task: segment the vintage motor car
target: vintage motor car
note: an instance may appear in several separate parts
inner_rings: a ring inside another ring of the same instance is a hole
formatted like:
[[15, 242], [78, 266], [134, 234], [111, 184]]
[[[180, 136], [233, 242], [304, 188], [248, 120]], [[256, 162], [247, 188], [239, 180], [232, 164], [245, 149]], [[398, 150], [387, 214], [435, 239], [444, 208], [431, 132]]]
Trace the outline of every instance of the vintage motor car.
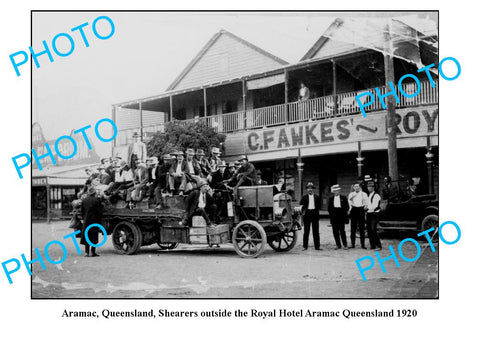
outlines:
[[435, 231], [434, 234], [437, 234], [439, 223], [438, 215], [439, 211], [439, 205], [438, 200], [434, 194], [414, 196], [401, 202], [393, 202], [381, 201], [381, 210], [379, 214], [378, 230], [410, 230], [420, 232], [434, 227]]
[[229, 202], [224, 202], [228, 207], [228, 216], [221, 223], [207, 227], [204, 219], [199, 216], [194, 216], [191, 227], [180, 223], [184, 217], [185, 211], [185, 196], [165, 196], [163, 207], [159, 209], [150, 208], [146, 202], [137, 204], [137, 208], [131, 209], [108, 206], [104, 208], [103, 219], [103, 226], [111, 237], [115, 249], [122, 254], [135, 254], [140, 247], [157, 243], [162, 250], [173, 250], [181, 243], [186, 244], [203, 244], [211, 246], [226, 243], [233, 243], [234, 249], [240, 257], [253, 258], [260, 256], [264, 251], [267, 244], [276, 251], [281, 252], [292, 250], [297, 240], [297, 231], [301, 229], [299, 214], [292, 207], [292, 200], [291, 196], [283, 192], [273, 196], [273, 185], [257, 186], [239, 187], [237, 199], [233, 200], [231, 196]]

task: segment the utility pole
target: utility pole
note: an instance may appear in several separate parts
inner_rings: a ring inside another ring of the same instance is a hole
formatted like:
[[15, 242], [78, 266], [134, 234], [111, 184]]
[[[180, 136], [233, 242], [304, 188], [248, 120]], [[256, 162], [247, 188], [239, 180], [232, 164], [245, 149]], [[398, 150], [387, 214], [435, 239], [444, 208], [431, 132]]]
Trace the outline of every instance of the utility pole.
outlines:
[[[388, 146], [388, 164], [389, 174], [393, 181], [398, 181], [398, 170], [397, 147], [397, 139], [395, 125], [396, 127], [395, 110], [396, 103], [395, 98], [390, 95], [386, 97], [387, 115], [387, 124]], [[385, 83], [387, 90], [390, 88], [389, 82], [393, 84], [395, 83], [394, 76], [393, 51], [393, 46], [390, 33], [391, 27], [391, 18], [388, 18], [385, 27], [385, 31], [384, 35], [385, 39], [384, 60], [385, 76]], [[397, 91], [394, 87], [393, 91]]]

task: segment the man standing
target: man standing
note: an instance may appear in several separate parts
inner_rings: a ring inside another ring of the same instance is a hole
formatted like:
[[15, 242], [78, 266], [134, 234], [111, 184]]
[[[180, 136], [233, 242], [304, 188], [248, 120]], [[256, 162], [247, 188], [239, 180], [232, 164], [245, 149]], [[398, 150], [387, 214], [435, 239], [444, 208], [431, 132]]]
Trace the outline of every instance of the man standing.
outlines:
[[367, 208], [368, 197], [366, 193], [362, 191], [360, 187], [360, 183], [354, 183], [354, 191], [350, 193], [348, 198], [348, 202], [350, 206], [351, 232], [351, 244], [350, 248], [355, 248], [356, 233], [357, 227], [360, 234], [361, 247], [366, 250], [365, 243], [365, 212]]
[[369, 238], [370, 244], [371, 249], [376, 250], [381, 250], [382, 246], [377, 232], [378, 216], [380, 209], [380, 195], [375, 192], [374, 182], [370, 181], [368, 184], [368, 188], [369, 194], [367, 202], [367, 208], [368, 206], [367, 215], [367, 230]]
[[216, 213], [217, 207], [211, 194], [211, 190], [206, 181], [201, 178], [198, 184], [198, 189], [192, 191], [188, 196], [186, 200], [186, 217], [182, 223], [191, 226], [192, 221], [192, 217], [197, 215], [201, 216], [205, 219], [207, 226], [212, 226], [212, 220], [215, 221], [216, 217]]
[[304, 224], [303, 245], [303, 250], [308, 250], [308, 243], [309, 239], [310, 229], [312, 229], [314, 244], [316, 250], [320, 250], [319, 220], [320, 198], [317, 194], [314, 194], [314, 187], [313, 183], [309, 182], [306, 187], [308, 193], [302, 197], [300, 201], [300, 205], [302, 209], [303, 220]]
[[87, 237], [91, 244], [98, 244], [98, 227], [91, 227], [86, 235], [86, 229], [92, 224], [102, 224], [102, 205], [100, 199], [96, 195], [96, 191], [93, 187], [89, 187], [87, 193], [87, 197], [82, 200], [81, 211], [83, 219], [83, 223], [80, 244], [84, 244], [85, 248], [86, 257], [93, 257], [100, 256], [96, 252], [96, 248], [92, 246], [91, 249], [91, 256], [90, 253], [90, 245], [87, 240]]
[[128, 145], [127, 160], [127, 161], [130, 166], [130, 168], [135, 169], [136, 167], [136, 160], [140, 160], [140, 162], [144, 163], [146, 162], [147, 154], [146, 145], [141, 141], [140, 140], [140, 136], [138, 132], [134, 132], [133, 136], [132, 134], [133, 141], [132, 143]]
[[328, 209], [334, 237], [336, 244], [336, 249], [341, 249], [342, 244], [343, 242], [343, 249], [347, 249], [347, 243], [345, 229], [345, 223], [348, 218], [348, 213], [349, 207], [348, 202], [346, 197], [340, 194], [341, 189], [339, 185], [335, 184], [331, 189], [333, 195], [329, 199]]

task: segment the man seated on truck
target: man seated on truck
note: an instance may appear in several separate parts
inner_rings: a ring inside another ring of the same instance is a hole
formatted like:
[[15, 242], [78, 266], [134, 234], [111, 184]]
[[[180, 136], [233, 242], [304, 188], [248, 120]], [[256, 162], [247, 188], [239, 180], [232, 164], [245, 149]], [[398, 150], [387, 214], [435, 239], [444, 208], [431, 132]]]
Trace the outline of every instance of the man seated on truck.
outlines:
[[121, 161], [120, 165], [115, 173], [115, 178], [114, 182], [111, 187], [104, 191], [106, 195], [111, 195], [111, 203], [115, 203], [117, 196], [121, 190], [125, 190], [133, 186], [133, 172], [125, 161]]
[[187, 181], [185, 172], [184, 171], [185, 167], [184, 160], [184, 155], [183, 151], [177, 151], [175, 154], [176, 159], [173, 161], [169, 171], [169, 186], [172, 193], [178, 190], [178, 195], [183, 195]]
[[212, 195], [212, 191], [208, 184], [204, 179], [200, 179], [198, 183], [198, 189], [192, 191], [188, 196], [186, 200], [186, 215], [184, 219], [181, 223], [183, 225], [187, 225], [191, 227], [192, 221], [192, 216], [201, 216], [205, 219], [207, 226], [212, 226], [212, 220], [216, 222], [216, 215], [217, 207], [215, 203], [214, 199]]
[[237, 195], [238, 187], [242, 186], [242, 185], [246, 186], [250, 186], [255, 183], [256, 175], [256, 171], [255, 167], [252, 163], [248, 162], [248, 157], [244, 155], [239, 158], [240, 167], [236, 170], [231, 179], [227, 181], [227, 185], [232, 183], [236, 181], [235, 187], [233, 189], [233, 193], [236, 198]]

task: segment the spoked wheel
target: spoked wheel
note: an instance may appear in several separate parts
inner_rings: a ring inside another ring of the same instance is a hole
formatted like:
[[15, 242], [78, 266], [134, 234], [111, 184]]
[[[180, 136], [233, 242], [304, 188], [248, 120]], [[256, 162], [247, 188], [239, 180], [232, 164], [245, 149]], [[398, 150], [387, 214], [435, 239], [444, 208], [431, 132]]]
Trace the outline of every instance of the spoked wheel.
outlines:
[[425, 231], [431, 228], [432, 228], [436, 229], [428, 234], [433, 242], [438, 242], [439, 237], [438, 233], [439, 229], [439, 220], [437, 215], [431, 215], [427, 215], [423, 220], [421, 226], [422, 231]]
[[281, 233], [273, 237], [268, 243], [271, 248], [278, 252], [285, 252], [290, 250], [295, 246], [297, 239], [297, 233], [295, 230], [291, 230], [283, 233]]
[[266, 234], [262, 226], [255, 221], [247, 220], [243, 221], [236, 226], [233, 231], [232, 240], [235, 250], [239, 256], [247, 258], [255, 258], [262, 254], [265, 248], [265, 244], [267, 243], [267, 239]]
[[160, 248], [162, 250], [170, 250], [175, 249], [178, 245], [179, 243], [161, 242], [157, 242], [157, 244]]
[[130, 255], [134, 254], [140, 247], [142, 243], [143, 239], [142, 233], [136, 224], [128, 222], [122, 221], [117, 224], [114, 229], [112, 235], [112, 241], [115, 249], [121, 253], [125, 254]]

